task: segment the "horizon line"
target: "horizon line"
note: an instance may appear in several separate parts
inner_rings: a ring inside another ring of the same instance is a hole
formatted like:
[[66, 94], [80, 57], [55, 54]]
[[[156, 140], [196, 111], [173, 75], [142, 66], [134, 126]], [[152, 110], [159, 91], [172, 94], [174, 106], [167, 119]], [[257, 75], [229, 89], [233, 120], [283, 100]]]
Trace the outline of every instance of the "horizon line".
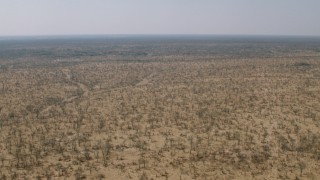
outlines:
[[49, 35], [14, 35], [0, 36], [0, 41], [4, 41], [31, 40], [64, 40], [81, 39], [85, 40], [101, 38], [102, 39], [121, 39], [125, 38], [129, 39], [145, 38], [162, 38], [166, 39], [189, 38], [195, 39], [200, 38], [198, 39], [211, 38], [223, 38], [230, 39], [234, 38], [234, 40], [239, 39], [268, 39], [266, 38], [273, 39], [283, 39], [281, 40], [290, 39], [302, 40], [301, 39], [316, 41], [318, 42], [320, 39], [320, 35], [292, 35], [270, 34], [59, 34], [55, 35], [51, 34]]

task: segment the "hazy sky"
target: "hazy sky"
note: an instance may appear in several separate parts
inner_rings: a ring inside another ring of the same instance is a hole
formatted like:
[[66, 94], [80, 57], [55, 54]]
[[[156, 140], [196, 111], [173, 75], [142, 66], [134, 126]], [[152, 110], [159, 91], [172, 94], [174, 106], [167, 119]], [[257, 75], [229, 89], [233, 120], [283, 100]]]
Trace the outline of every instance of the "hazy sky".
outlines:
[[13, 35], [33, 35], [90, 34], [247, 34], [300, 35], [320, 35], [320, 0], [0, 0], [0, 36]]

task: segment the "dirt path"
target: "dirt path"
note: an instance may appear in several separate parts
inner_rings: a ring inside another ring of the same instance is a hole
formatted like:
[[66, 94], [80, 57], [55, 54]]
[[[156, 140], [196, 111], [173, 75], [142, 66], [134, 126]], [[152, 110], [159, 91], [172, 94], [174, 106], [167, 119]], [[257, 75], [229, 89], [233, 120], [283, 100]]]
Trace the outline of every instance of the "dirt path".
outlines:
[[[66, 77], [67, 80], [73, 84], [77, 85], [83, 92], [82, 95], [82, 97], [87, 97], [89, 96], [89, 92], [90, 92], [87, 86], [82, 83], [74, 81], [73, 79], [72, 81], [72, 75], [71, 75], [69, 70], [64, 70], [62, 71]], [[79, 97], [80, 96], [71, 96], [73, 97], [66, 98], [62, 101], [65, 102], [71, 102], [75, 99]]]
[[134, 86], [141, 86], [149, 84], [152, 84], [150, 81], [153, 76], [155, 76], [155, 73], [151, 73], [150, 75], [144, 78]]

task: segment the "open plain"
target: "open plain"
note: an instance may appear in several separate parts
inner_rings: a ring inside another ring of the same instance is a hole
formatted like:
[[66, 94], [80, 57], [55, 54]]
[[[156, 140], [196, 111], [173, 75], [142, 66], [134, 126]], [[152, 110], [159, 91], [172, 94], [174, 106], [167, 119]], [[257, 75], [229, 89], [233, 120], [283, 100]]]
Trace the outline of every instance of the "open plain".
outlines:
[[271, 37], [124, 37], [81, 37], [10, 40], [6, 39], [0, 41], [0, 179], [177, 179], [317, 179], [320, 175], [320, 40], [311, 38]]

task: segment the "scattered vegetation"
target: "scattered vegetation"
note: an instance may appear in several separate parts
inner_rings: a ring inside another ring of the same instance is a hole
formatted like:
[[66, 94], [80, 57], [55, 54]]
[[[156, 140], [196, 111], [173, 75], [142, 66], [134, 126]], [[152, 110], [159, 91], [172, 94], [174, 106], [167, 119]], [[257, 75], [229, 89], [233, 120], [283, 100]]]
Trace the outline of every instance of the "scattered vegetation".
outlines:
[[[320, 106], [320, 68], [319, 53], [305, 50], [296, 54], [286, 51], [284, 55], [278, 52], [269, 57], [259, 57], [260, 49], [254, 56], [244, 55], [224, 58], [219, 55], [192, 52], [199, 50], [213, 50], [217, 45], [221, 55], [221, 49], [228, 49], [232, 44], [227, 43], [217, 44], [207, 42], [181, 45], [167, 42], [165, 44], [155, 41], [149, 45], [158, 47], [151, 56], [147, 47], [126, 42], [117, 48], [123, 51], [129, 48], [133, 53], [127, 56], [120, 53], [89, 56], [84, 56], [79, 59], [68, 57], [53, 60], [45, 56], [43, 60], [37, 56], [1, 61], [0, 75], [0, 179], [58, 179], [62, 178], [81, 179], [250, 179], [316, 179], [320, 174], [320, 134], [319, 130]], [[90, 54], [89, 47], [70, 46]], [[310, 67], [302, 71], [297, 66]], [[291, 45], [282, 47], [290, 50]], [[250, 51], [255, 51], [254, 45]]]

